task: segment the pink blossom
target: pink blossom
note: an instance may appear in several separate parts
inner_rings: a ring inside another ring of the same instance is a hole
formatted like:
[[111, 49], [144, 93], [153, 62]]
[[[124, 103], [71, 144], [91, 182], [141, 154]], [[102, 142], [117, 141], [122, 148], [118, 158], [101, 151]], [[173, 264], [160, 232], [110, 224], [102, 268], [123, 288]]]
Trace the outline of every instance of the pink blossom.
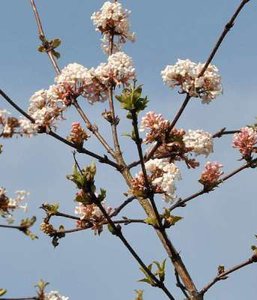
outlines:
[[211, 188], [217, 185], [220, 179], [220, 176], [224, 173], [220, 170], [223, 166], [223, 165], [217, 162], [207, 162], [201, 175], [199, 182], [203, 184], [206, 188], [207, 187]]
[[145, 130], [149, 131], [146, 135], [146, 137], [144, 141], [146, 143], [151, 143], [161, 139], [163, 137], [164, 137], [169, 126], [169, 121], [164, 119], [162, 115], [161, 114], [157, 114], [151, 111], [150, 110], [142, 119], [141, 124], [140, 131], [145, 131]]
[[232, 145], [235, 148], [239, 149], [240, 153], [245, 157], [247, 157], [251, 156], [252, 152], [256, 152], [257, 149], [255, 145], [256, 145], [257, 141], [257, 132], [253, 128], [247, 127], [243, 127], [245, 128], [241, 128], [240, 132], [235, 134], [234, 133]]

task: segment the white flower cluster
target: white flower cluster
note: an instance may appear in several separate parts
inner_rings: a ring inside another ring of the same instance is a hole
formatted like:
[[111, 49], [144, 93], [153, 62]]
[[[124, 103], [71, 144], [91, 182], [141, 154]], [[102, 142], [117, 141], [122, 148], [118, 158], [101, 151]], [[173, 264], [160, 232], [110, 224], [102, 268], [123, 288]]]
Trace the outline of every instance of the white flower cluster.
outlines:
[[66, 107], [61, 99], [58, 98], [58, 94], [55, 93], [57, 92], [53, 89], [53, 85], [47, 90], [40, 90], [34, 93], [30, 99], [30, 105], [29, 103], [28, 113], [35, 121], [35, 123], [29, 122], [23, 118], [19, 121], [20, 125], [23, 129], [25, 134], [31, 135], [36, 133], [40, 127], [48, 128], [51, 126], [55, 126], [55, 121], [62, 118], [62, 114]]
[[69, 297], [62, 296], [58, 291], [52, 291], [44, 295], [44, 299], [47, 300], [69, 300]]
[[153, 178], [152, 182], [153, 186], [157, 188], [157, 190], [159, 190], [164, 193], [164, 198], [167, 202], [175, 199], [176, 198], [175, 191], [176, 191], [175, 180], [179, 180], [181, 179], [181, 175], [180, 171], [176, 165], [172, 163], [169, 163], [167, 160], [163, 159], [152, 159], [145, 163], [146, 170], [151, 173], [151, 177]]
[[67, 93], [70, 92], [76, 97], [81, 95], [89, 100], [90, 104], [99, 101], [105, 101], [108, 96], [108, 88], [112, 83], [117, 84], [123, 84], [127, 85], [130, 80], [134, 80], [136, 76], [132, 58], [127, 55], [123, 52], [118, 52], [108, 57], [108, 63], [102, 63], [96, 68], [87, 69], [83, 66], [76, 63], [70, 64], [62, 70], [60, 75], [55, 78], [56, 85], [54, 86], [55, 90], [60, 92], [62, 90]]
[[202, 103], [209, 103], [219, 95], [222, 93], [222, 89], [221, 78], [217, 67], [213, 65], [209, 65], [203, 75], [199, 77], [199, 75], [205, 64], [200, 63], [196, 64], [188, 59], [184, 60], [179, 59], [175, 65], [169, 65], [161, 72], [162, 78], [165, 84], [172, 88], [176, 86], [180, 87], [182, 92], [186, 92], [193, 97], [198, 97], [202, 99]]
[[213, 142], [212, 135], [209, 133], [202, 130], [189, 130], [183, 137], [183, 143], [184, 141], [186, 147], [188, 148], [192, 148], [192, 151], [197, 155], [204, 155], [207, 157], [212, 151], [213, 153]]
[[[29, 115], [35, 120], [35, 123], [29, 121], [23, 118], [19, 119], [19, 125], [23, 130], [23, 134], [30, 136], [36, 134], [41, 127], [46, 129], [55, 126], [55, 121], [62, 118], [62, 114], [67, 107], [72, 104], [72, 99], [76, 99], [79, 95], [85, 97], [91, 104], [100, 101], [105, 101], [108, 97], [108, 88], [113, 85], [117, 85], [121, 84], [128, 85], [129, 81], [134, 80], [136, 76], [132, 59], [123, 52], [118, 52], [108, 57], [108, 62], [100, 64], [97, 68], [88, 69], [81, 65], [76, 63], [68, 64], [55, 79], [55, 84], [50, 86], [48, 90], [39, 90], [30, 98], [30, 102], [28, 110]], [[0, 117], [4, 115], [5, 111], [0, 112]]]
[[[128, 16], [129, 18], [130, 11], [122, 7], [121, 3], [117, 2], [112, 2], [108, 1], [103, 4], [102, 8], [98, 12], [94, 12], [91, 19], [96, 27], [96, 31], [100, 31], [103, 34], [102, 45], [104, 52], [110, 54], [110, 52], [114, 53], [121, 50], [121, 45], [126, 42], [126, 40], [135, 41], [135, 33], [130, 32], [130, 26]], [[118, 40], [113, 44], [113, 49], [110, 49], [110, 40], [113, 36], [117, 36]]]
[[134, 69], [132, 58], [127, 55], [123, 52], [118, 52], [108, 57], [108, 65], [107, 66], [109, 70], [109, 78], [114, 80], [113, 81], [117, 84], [124, 84], [126, 85], [130, 80], [134, 80], [136, 78], [135, 67]]
[[26, 198], [29, 194], [30, 193], [23, 190], [19, 190], [14, 193], [16, 193], [16, 197], [14, 198], [9, 198], [8, 207], [13, 210], [16, 209], [21, 209], [25, 211], [27, 211], [27, 203], [22, 204], [22, 203]]
[[[75, 208], [75, 214], [79, 215], [80, 219], [81, 220], [88, 219], [88, 220], [96, 218], [97, 219], [99, 219], [104, 216], [103, 215], [101, 211], [97, 206], [93, 204], [85, 205], [79, 202], [77, 206]], [[105, 205], [104, 206], [106, 209]]]

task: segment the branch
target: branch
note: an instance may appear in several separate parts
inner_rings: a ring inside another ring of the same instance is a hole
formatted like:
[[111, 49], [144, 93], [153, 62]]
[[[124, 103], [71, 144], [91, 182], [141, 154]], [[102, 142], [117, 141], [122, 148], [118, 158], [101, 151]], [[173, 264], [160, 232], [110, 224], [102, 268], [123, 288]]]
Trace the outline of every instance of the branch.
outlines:
[[[79, 147], [75, 144], [67, 140], [56, 133], [51, 130], [43, 132], [49, 135], [67, 145], [77, 150], [77, 152], [86, 154], [97, 159], [100, 163], [104, 163], [112, 166], [118, 170], [120, 169], [120, 166], [114, 162], [109, 159], [106, 155], [102, 156], [101, 156], [90, 151], [82, 147], [82, 148]], [[0, 95], [12, 106], [24, 116], [34, 124], [36, 120], [29, 115], [19, 106], [5, 93], [0, 88]]]
[[146, 272], [154, 282], [158, 288], [162, 289], [164, 293], [168, 296], [169, 299], [174, 300], [176, 300], [175, 299], [168, 290], [162, 281], [159, 280], [147, 267], [132, 247], [126, 239], [123, 234], [120, 227], [117, 227], [111, 219], [102, 204], [98, 202], [94, 194], [91, 196], [95, 198], [95, 203], [99, 208], [106, 219], [110, 225], [116, 236], [121, 240], [124, 245], [132, 255], [145, 272]]
[[28, 227], [24, 226], [20, 226], [10, 225], [0, 224], [0, 228], [4, 228], [15, 229], [22, 231], [25, 231], [23, 230]]
[[154, 196], [151, 185], [148, 179], [147, 173], [144, 160], [142, 148], [142, 140], [139, 135], [137, 114], [133, 109], [131, 112], [132, 120], [132, 124], [134, 129], [135, 137], [135, 142], [137, 147], [138, 153], [140, 160], [141, 167], [143, 175], [147, 193], [155, 214], [156, 219], [160, 228], [165, 231], [165, 230], [162, 225], [162, 221], [156, 205], [154, 200]]
[[230, 30], [234, 25], [236, 19], [239, 14], [244, 7], [250, 0], [242, 0], [240, 4], [231, 18], [225, 26], [218, 40], [210, 54], [203, 68], [198, 76], [199, 77], [203, 76], [206, 70], [213, 59], [223, 41], [226, 36]]
[[[188, 197], [184, 199], [180, 199], [168, 209], [171, 211], [177, 208], [178, 207], [185, 207], [187, 202], [188, 202], [204, 194], [210, 192], [214, 190], [203, 189], [200, 191], [195, 193]], [[254, 160], [245, 164], [228, 174], [222, 177], [217, 184], [217, 186], [235, 175], [245, 169], [250, 167], [254, 164], [255, 164], [257, 159]]]
[[233, 134], [238, 133], [241, 131], [239, 130], [234, 130], [226, 131], [226, 128], [225, 127], [219, 130], [219, 131], [212, 135], [212, 138], [219, 138], [223, 136], [224, 135], [229, 135]]
[[180, 278], [177, 271], [175, 269], [175, 273], [176, 281], [177, 281], [176, 286], [179, 287], [186, 298], [187, 299], [189, 299], [189, 297], [186, 289], [184, 285], [181, 283]]
[[32, 297], [18, 298], [2, 298], [1, 296], [1, 300], [41, 300], [37, 297]]
[[233, 267], [219, 274], [209, 283], [200, 291], [200, 294], [203, 295], [216, 283], [221, 280], [224, 280], [228, 278], [227, 275], [228, 275], [234, 272], [251, 264], [257, 262], [257, 255], [253, 255], [252, 257], [244, 262]]
[[121, 210], [122, 212], [122, 209], [134, 200], [137, 198], [134, 196], [132, 196], [130, 197], [123, 202], [120, 206], [116, 208], [112, 214], [109, 216], [112, 217], [117, 216], [120, 212]]

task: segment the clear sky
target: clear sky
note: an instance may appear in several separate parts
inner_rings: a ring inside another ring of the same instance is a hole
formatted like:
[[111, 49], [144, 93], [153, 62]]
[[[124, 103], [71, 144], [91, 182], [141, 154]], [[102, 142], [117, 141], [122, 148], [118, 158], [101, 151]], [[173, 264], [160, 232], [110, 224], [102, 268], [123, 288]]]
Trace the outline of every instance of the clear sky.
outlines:
[[[0, 287], [8, 288], [10, 297], [35, 295], [33, 285], [41, 278], [51, 283], [50, 289], [58, 290], [72, 300], [82, 300], [89, 299], [134, 300], [134, 289], [145, 289], [145, 300], [165, 299], [164, 295], [158, 290], [137, 282], [142, 276], [136, 264], [119, 240], [106, 231], [98, 238], [91, 230], [67, 236], [55, 250], [52, 246], [49, 238], [37, 230], [44, 213], [37, 208], [44, 202], [60, 202], [62, 212], [73, 213], [75, 205], [73, 199], [75, 191], [71, 182], [65, 179], [73, 164], [71, 150], [46, 136], [39, 136], [31, 139], [3, 140], [4, 151], [0, 158], [0, 185], [5, 187], [11, 196], [15, 190], [24, 189], [31, 192], [28, 215], [36, 214], [38, 221], [34, 229], [41, 239], [32, 242], [19, 232], [1, 230]], [[134, 59], [139, 83], [144, 84], [144, 92], [150, 99], [148, 110], [154, 110], [168, 118], [172, 118], [184, 98], [164, 86], [159, 73], [168, 64], [174, 64], [178, 58], [204, 62], [226, 22], [238, 4], [240, 0], [226, 0], [126, 1], [122, 3], [132, 11], [131, 19], [132, 29], [137, 35], [136, 43], [125, 46], [125, 51]], [[198, 287], [202, 287], [215, 276], [218, 265], [232, 266], [247, 259], [251, 254], [250, 246], [255, 243], [254, 234], [257, 234], [256, 201], [256, 169], [240, 173], [212, 193], [196, 199], [185, 208], [175, 211], [185, 219], [169, 230], [169, 235], [184, 259]], [[199, 100], [192, 100], [177, 126], [187, 129], [203, 129], [214, 133], [221, 128], [236, 129], [254, 122], [257, 115], [256, 95], [257, 91], [257, 37], [257, 1], [250, 1], [236, 22], [214, 60], [223, 77], [224, 94], [208, 105], [202, 105]], [[11, 0], [0, 0], [0, 35], [1, 39], [0, 72], [0, 87], [26, 109], [29, 97], [36, 91], [53, 83], [54, 72], [46, 56], [37, 52], [37, 32], [29, 1]], [[41, 0], [37, 2], [47, 36], [51, 38], [58, 37], [62, 39], [60, 66], [62, 67], [75, 61], [88, 67], [96, 66], [106, 59], [100, 48], [100, 34], [95, 31], [90, 19], [91, 14], [100, 8], [104, 1]], [[206, 300], [255, 300], [257, 291], [257, 270], [254, 264], [236, 273], [227, 280], [215, 285], [206, 296]], [[138, 225], [129, 225], [123, 231], [147, 264], [154, 260], [163, 260], [166, 256], [152, 230]], [[97, 186], [107, 188], [107, 203], [115, 207], [124, 198], [125, 186], [117, 174], [105, 167], [98, 165]], [[231, 147], [231, 136], [215, 140], [215, 151], [208, 159], [217, 160], [224, 164], [225, 174], [241, 165], [239, 153]], [[184, 168], [182, 174], [183, 180], [178, 187], [179, 196], [188, 196], [202, 188], [197, 181], [201, 168], [188, 173]], [[106, 137], [110, 132], [100, 116], [106, 104], [90, 106], [81, 99], [81, 103], [93, 122], [97, 123]], [[166, 281], [176, 299], [184, 299], [174, 284], [173, 271], [169, 265]], [[80, 120], [71, 110], [67, 115], [67, 122], [61, 125], [61, 133], [66, 137], [72, 121]], [[127, 159], [133, 159], [136, 148], [122, 136], [123, 144]], [[142, 210], [136, 202], [123, 214], [132, 217], [142, 216]], [[88, 148], [103, 154], [103, 150], [95, 141], [89, 141]], [[79, 157], [81, 164], [89, 164], [92, 160], [87, 157]], [[13, 110], [2, 99], [0, 109]], [[126, 120], [121, 126], [120, 133], [128, 130]], [[73, 228], [76, 224], [64, 222], [67, 228]], [[159, 198], [159, 207], [164, 205]]]

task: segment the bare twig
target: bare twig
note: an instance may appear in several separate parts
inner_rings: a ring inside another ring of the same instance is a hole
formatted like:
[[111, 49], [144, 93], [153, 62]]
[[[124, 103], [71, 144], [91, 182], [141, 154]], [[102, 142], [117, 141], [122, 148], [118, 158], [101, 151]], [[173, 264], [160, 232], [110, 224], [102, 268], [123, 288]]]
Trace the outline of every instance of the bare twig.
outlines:
[[[46, 36], [45, 36], [41, 20], [36, 6], [34, 0], [30, 0], [30, 1], [34, 14], [38, 29], [39, 39], [41, 40], [45, 40], [46, 38]], [[60, 74], [60, 70], [55, 57], [53, 54], [53, 50], [51, 49], [47, 50], [46, 48], [46, 52], [53, 66], [56, 73], [56, 74]]]
[[228, 278], [227, 276], [232, 273], [253, 263], [256, 263], [257, 261], [257, 255], [253, 255], [252, 257], [244, 262], [237, 265], [219, 274], [209, 283], [204, 287], [203, 288], [200, 292], [201, 295], [203, 295], [216, 283], [221, 280], [224, 280]]
[[130, 203], [137, 198], [134, 196], [132, 196], [130, 197], [123, 202], [119, 207], [115, 208], [113, 213], [109, 216], [112, 217], [117, 216], [123, 209], [124, 208]]
[[221, 129], [217, 132], [212, 135], [212, 138], [219, 138], [223, 136], [224, 135], [229, 135], [234, 134], [240, 132], [240, 130], [233, 130], [227, 131], [225, 127]]
[[224, 39], [230, 30], [234, 25], [236, 19], [239, 14], [244, 7], [250, 0], [242, 0], [240, 4], [231, 18], [225, 26], [218, 40], [210, 54], [203, 68], [198, 76], [200, 77], [203, 76], [206, 70], [213, 59], [215, 55], [220, 47]]
[[1, 228], [16, 229], [22, 231], [24, 231], [25, 228], [27, 228], [27, 226], [20, 226], [10, 225], [4, 224], [0, 224], [0, 228]]

